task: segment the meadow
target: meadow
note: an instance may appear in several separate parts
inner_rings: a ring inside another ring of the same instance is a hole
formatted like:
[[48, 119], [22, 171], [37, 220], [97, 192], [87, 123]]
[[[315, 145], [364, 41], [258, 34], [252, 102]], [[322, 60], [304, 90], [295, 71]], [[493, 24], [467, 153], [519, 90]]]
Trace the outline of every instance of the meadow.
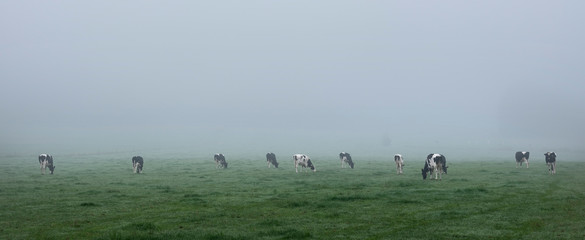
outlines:
[[267, 168], [264, 156], [238, 157], [226, 155], [229, 169], [216, 169], [212, 156], [190, 158], [182, 156], [152, 157], [145, 155], [144, 174], [133, 174], [129, 154], [100, 154], [55, 156], [55, 175], [41, 175], [36, 156], [0, 156], [0, 239], [475, 239], [585, 239], [585, 174], [585, 162], [559, 162], [557, 175], [548, 175], [543, 158], [531, 159], [531, 168], [516, 168], [513, 156], [508, 159], [485, 159], [481, 161], [448, 161], [449, 173], [440, 181], [422, 179], [420, 172], [424, 160], [415, 161], [407, 157], [404, 175], [396, 175], [394, 162], [390, 158], [353, 156], [356, 165], [355, 169], [341, 169], [337, 156], [312, 157], [318, 172], [295, 173], [291, 157], [277, 154], [280, 169]]

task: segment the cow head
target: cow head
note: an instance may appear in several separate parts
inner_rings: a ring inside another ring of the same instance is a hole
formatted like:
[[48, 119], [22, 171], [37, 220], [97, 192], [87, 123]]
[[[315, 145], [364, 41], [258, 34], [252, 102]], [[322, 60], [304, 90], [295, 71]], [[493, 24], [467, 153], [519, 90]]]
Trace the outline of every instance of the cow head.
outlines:
[[423, 180], [426, 180], [428, 172], [430, 171], [430, 168], [428, 164], [428, 161], [426, 161], [424, 166], [425, 167], [421, 169]]
[[307, 167], [309, 167], [312, 171], [316, 172], [316, 170], [310, 159], [308, 159], [307, 162]]
[[274, 161], [271, 163], [276, 167], [274, 168], [278, 168], [278, 162]]
[[352, 169], [354, 168], [354, 164], [353, 161], [349, 161], [349, 164]]
[[50, 174], [53, 174], [55, 167], [54, 165], [49, 165], [48, 167], [50, 171]]

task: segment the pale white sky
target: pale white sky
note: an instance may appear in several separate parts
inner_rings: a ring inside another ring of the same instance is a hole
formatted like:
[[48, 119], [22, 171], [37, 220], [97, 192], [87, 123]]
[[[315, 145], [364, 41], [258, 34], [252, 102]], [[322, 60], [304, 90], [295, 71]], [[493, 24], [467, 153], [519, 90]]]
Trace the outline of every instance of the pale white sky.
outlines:
[[81, 151], [184, 147], [196, 152], [281, 151], [288, 152], [399, 151], [401, 146], [431, 153], [447, 146], [471, 149], [485, 147], [513, 149], [544, 148], [580, 150], [585, 138], [584, 78], [585, 42], [585, 1], [156, 1], [1, 1], [0, 9], [0, 152], [10, 153], [15, 150], [52, 152], [56, 148]]

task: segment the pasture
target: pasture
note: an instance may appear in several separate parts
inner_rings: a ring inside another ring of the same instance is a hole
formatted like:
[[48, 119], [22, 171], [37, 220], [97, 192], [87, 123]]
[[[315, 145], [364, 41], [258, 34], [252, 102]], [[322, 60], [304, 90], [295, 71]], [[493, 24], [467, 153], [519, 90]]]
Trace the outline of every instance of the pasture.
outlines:
[[512, 152], [510, 159], [486, 159], [482, 161], [448, 160], [449, 171], [442, 181], [430, 180], [423, 181], [420, 173], [425, 155], [418, 157], [407, 156], [403, 175], [397, 175], [393, 158], [365, 158], [354, 155], [355, 169], [342, 169], [335, 153], [325, 157], [311, 156], [318, 172], [295, 173], [291, 156], [277, 153], [280, 169], [267, 168], [263, 152], [257, 156], [243, 157], [225, 155], [230, 167], [226, 169], [215, 169], [214, 156], [192, 158], [183, 156], [155, 157], [144, 155], [144, 174], [132, 174], [131, 154], [74, 155], [64, 156], [54, 155], [56, 168], [54, 175], [41, 175], [36, 156], [3, 156], [0, 160], [0, 239], [477, 239], [585, 239], [585, 173], [585, 162], [565, 162], [559, 157], [557, 176], [548, 175], [543, 158], [530, 159], [530, 168], [516, 168]]

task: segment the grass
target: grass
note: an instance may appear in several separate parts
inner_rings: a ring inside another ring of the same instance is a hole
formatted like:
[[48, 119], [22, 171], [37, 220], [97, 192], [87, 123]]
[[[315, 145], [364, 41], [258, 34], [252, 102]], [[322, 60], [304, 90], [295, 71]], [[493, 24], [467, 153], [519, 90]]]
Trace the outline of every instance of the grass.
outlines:
[[380, 158], [362, 159], [356, 157], [356, 169], [341, 169], [335, 157], [314, 159], [318, 172], [295, 173], [291, 158], [277, 156], [281, 167], [268, 169], [262, 156], [255, 158], [229, 158], [229, 169], [216, 169], [212, 159], [167, 158], [145, 158], [144, 174], [133, 174], [129, 156], [110, 155], [56, 156], [56, 175], [41, 175], [35, 157], [0, 156], [0, 239], [333, 239], [581, 239], [585, 238], [585, 188], [583, 187], [585, 162], [559, 162], [557, 176], [547, 175], [545, 164], [533, 160], [530, 169], [515, 169], [515, 161], [470, 161], [450, 162], [449, 175], [443, 175], [443, 181], [429, 180], [423, 181], [420, 172], [423, 162], [407, 162], [404, 175], [397, 175], [392, 161]]

